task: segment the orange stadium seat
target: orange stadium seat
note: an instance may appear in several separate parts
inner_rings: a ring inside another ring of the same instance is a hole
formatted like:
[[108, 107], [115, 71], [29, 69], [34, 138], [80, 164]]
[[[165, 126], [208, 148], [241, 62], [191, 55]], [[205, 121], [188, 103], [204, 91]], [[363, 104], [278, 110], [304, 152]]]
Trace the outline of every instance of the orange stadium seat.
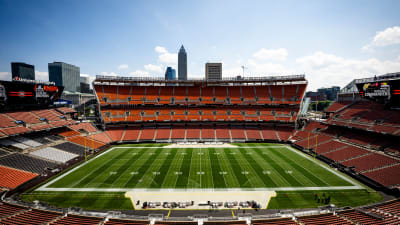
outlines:
[[196, 120], [200, 120], [200, 118], [199, 109], [188, 109], [188, 111], [187, 109], [188, 113], [186, 117], [186, 120], [189, 121]]
[[201, 120], [205, 121], [206, 120], [211, 121], [215, 121], [215, 116], [213, 112], [215, 111], [215, 110], [208, 108], [203, 108], [202, 111]]
[[118, 89], [118, 103], [122, 104], [126, 104], [129, 103], [128, 98], [131, 97], [130, 95], [132, 87], [133, 86], [119, 86]]
[[242, 102], [241, 87], [239, 86], [232, 86], [228, 87], [228, 95], [230, 98], [231, 105], [232, 104], [241, 104]]
[[244, 119], [244, 117], [241, 112], [243, 110], [237, 109], [231, 109], [230, 112], [231, 110], [231, 115], [229, 117], [230, 121], [231, 120], [243, 121]]
[[146, 87], [142, 86], [132, 86], [131, 95], [132, 100], [133, 104], [143, 104], [143, 98], [145, 97], [145, 93]]
[[142, 140], [153, 140], [155, 136], [155, 134], [156, 128], [154, 127], [143, 127], [143, 128], [140, 135], [139, 139]]
[[94, 88], [96, 92], [96, 96], [97, 95], [100, 102], [100, 104], [105, 104], [106, 102], [104, 101], [104, 97], [106, 97], [103, 90], [103, 85], [95, 85]]
[[159, 112], [159, 114], [157, 118], [157, 121], [169, 121], [171, 120], [171, 116], [170, 112], [171, 113], [170, 109], [160, 109]]
[[195, 103], [200, 101], [199, 100], [199, 99], [201, 95], [200, 94], [200, 87], [198, 86], [190, 86], [192, 87], [187, 87], [188, 98], [189, 102]]
[[185, 136], [186, 130], [185, 126], [179, 125], [175, 125], [172, 127], [171, 138], [172, 139], [185, 139]]
[[0, 166], [0, 187], [4, 187], [13, 189], [30, 180], [38, 176], [38, 174], [34, 173], [27, 172], [20, 170], [15, 169], [2, 166]]
[[194, 139], [199, 140], [200, 138], [200, 126], [198, 125], [192, 125], [187, 127], [186, 135], [186, 139]]
[[270, 90], [269, 86], [258, 86], [254, 89], [256, 89], [256, 92], [258, 99], [257, 103], [260, 104], [270, 104], [272, 103]]
[[243, 126], [232, 126], [230, 130], [231, 130], [231, 133], [232, 139], [246, 139], [245, 131]]
[[125, 141], [136, 141], [138, 138], [141, 128], [139, 127], [127, 127], [125, 131], [125, 135], [124, 133], [122, 140]]
[[244, 101], [253, 102], [255, 102], [255, 87], [251, 86], [242, 86], [242, 90]]
[[204, 139], [213, 139], [214, 141], [215, 137], [215, 131], [214, 126], [210, 125], [203, 125], [201, 129], [201, 138]]
[[173, 109], [172, 121], [182, 121], [186, 120], [186, 116], [185, 114], [186, 110], [184, 109]]
[[160, 86], [147, 86], [146, 89], [146, 93], [145, 97], [146, 99], [145, 103], [148, 104], [152, 104], [157, 103], [159, 96]]
[[160, 88], [160, 102], [158, 103], [163, 104], [169, 104], [171, 103], [171, 99], [173, 96], [173, 88], [175, 87], [163, 86], [161, 87]]
[[216, 135], [217, 139], [230, 139], [230, 135], [229, 128], [227, 125], [217, 125], [216, 128]]
[[[189, 88], [185, 87], [174, 87], [174, 93], [175, 103], [177, 104], [181, 104], [186, 102], [187, 94], [187, 89]], [[199, 95], [197, 98], [198, 99]]]
[[259, 128], [255, 127], [246, 127], [246, 129], [247, 139], [256, 140], [260, 140], [262, 139], [261, 136]]
[[279, 104], [283, 103], [283, 99], [282, 86], [278, 85], [276, 86], [272, 85], [270, 86], [269, 86], [271, 93], [271, 94], [273, 98], [273, 103], [278, 104]]
[[170, 139], [171, 132], [171, 128], [169, 126], [167, 127], [158, 127], [156, 132], [156, 136], [155, 139], [160, 140]]
[[204, 87], [202, 88], [201, 89], [201, 96], [202, 100], [201, 103], [204, 104], [213, 104], [214, 102], [214, 87]]
[[117, 128], [110, 127], [112, 128], [108, 128], [105, 132], [111, 139], [113, 141], [120, 141], [124, 132], [125, 129], [123, 128], [115, 127]]
[[261, 126], [261, 132], [264, 140], [279, 140], [279, 139], [276, 132], [274, 127], [270, 126]]
[[221, 103], [219, 104], [225, 103], [227, 96], [227, 87], [225, 86], [215, 86], [214, 89], [214, 96], [216, 101], [214, 102], [217, 103]]

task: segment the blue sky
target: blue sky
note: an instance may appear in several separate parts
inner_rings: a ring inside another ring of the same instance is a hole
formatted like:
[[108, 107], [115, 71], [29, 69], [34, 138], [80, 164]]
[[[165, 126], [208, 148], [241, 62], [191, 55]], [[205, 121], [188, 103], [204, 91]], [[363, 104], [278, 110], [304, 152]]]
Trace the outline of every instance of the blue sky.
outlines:
[[167, 65], [176, 67], [176, 54], [182, 43], [188, 52], [188, 65], [189, 77], [204, 77], [204, 63], [208, 61], [223, 61], [223, 76], [228, 77], [242, 74], [241, 65], [246, 66], [245, 76], [257, 76], [299, 74], [306, 74], [310, 90], [323, 86], [344, 85], [353, 79], [391, 72], [400, 72], [400, 1], [225, 1], [221, 0], [215, 1], [85, 1], [36, 1], [0, 0], [0, 79], [10, 77], [10, 61], [21, 61], [35, 65], [37, 77], [45, 80], [47, 76], [47, 63], [54, 61], [62, 61], [79, 66], [82, 74], [93, 76], [97, 74], [129, 76], [162, 76]]

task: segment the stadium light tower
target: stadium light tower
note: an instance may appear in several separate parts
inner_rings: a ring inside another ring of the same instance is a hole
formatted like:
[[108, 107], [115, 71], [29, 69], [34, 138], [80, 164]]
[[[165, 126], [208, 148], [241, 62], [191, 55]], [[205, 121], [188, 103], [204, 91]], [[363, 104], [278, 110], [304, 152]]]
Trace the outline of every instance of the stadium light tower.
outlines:
[[245, 67], [243, 64], [241, 67], [243, 71], [243, 79], [244, 77], [244, 73], [245, 69], [247, 69], [247, 67]]

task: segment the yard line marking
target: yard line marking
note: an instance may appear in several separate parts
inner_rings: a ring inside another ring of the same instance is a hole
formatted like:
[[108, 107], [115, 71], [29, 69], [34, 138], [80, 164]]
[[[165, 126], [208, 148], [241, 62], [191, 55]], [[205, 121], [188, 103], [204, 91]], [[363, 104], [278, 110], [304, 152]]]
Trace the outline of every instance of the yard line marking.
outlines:
[[[331, 168], [324, 165], [320, 162], [318, 160], [318, 163], [316, 163], [330, 172], [338, 176], [352, 184], [357, 187], [359, 187], [363, 189], [365, 189], [365, 188], [359, 185], [359, 184], [345, 176], [339, 173]], [[296, 150], [295, 150], [288, 146], [285, 146], [285, 147], [293, 152], [294, 152], [299, 155], [311, 161], [313, 161], [315, 162], [313, 158], [307, 157], [306, 154], [302, 153], [300, 153]]]
[[210, 191], [214, 192], [223, 191], [223, 192], [230, 191], [295, 191], [318, 190], [352, 190], [365, 189], [364, 187], [358, 186], [332, 186], [330, 187], [290, 187], [268, 188], [224, 188], [218, 189], [211, 188], [201, 189], [197, 188], [185, 189], [178, 189], [174, 188], [170, 189], [140, 188], [44, 188], [39, 191], [53, 191], [58, 192], [62, 191], [69, 192], [124, 192], [128, 191], [149, 192], [166, 192], [164, 191], [172, 192], [176, 191], [195, 192], [210, 192]]

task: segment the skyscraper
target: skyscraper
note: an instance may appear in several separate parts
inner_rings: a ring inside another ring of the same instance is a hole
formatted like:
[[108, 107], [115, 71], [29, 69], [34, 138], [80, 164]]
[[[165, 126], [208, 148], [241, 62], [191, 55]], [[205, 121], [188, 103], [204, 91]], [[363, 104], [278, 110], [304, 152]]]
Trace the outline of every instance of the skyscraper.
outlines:
[[206, 80], [221, 80], [222, 78], [222, 63], [209, 63], [209, 62], [205, 64], [206, 78]]
[[187, 55], [184, 46], [182, 45], [179, 51], [178, 56], [178, 80], [187, 80]]
[[34, 67], [35, 66], [20, 62], [13, 62], [11, 63], [12, 79], [18, 78], [19, 79], [35, 80], [35, 74]]
[[80, 92], [80, 68], [76, 66], [62, 62], [54, 62], [48, 64], [49, 77], [49, 81], [54, 82], [55, 82], [55, 84], [60, 86], [64, 86], [64, 91], [76, 92]]
[[174, 69], [171, 67], [167, 67], [165, 74], [165, 80], [175, 80], [176, 78], [176, 73], [175, 69]]

